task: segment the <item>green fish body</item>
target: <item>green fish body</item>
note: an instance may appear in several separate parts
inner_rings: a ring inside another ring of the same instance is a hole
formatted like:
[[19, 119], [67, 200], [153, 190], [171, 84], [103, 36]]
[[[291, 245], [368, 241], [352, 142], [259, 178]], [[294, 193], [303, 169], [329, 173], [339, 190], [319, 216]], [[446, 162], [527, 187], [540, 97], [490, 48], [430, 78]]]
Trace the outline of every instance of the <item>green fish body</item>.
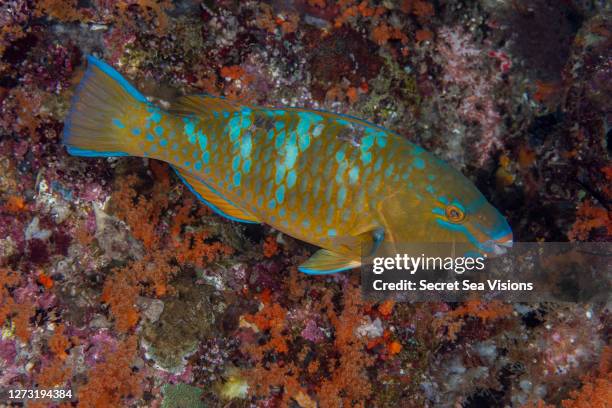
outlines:
[[499, 253], [512, 242], [512, 233], [505, 219], [464, 176], [424, 150], [390, 131], [359, 119], [327, 112], [296, 108], [272, 108], [242, 105], [222, 98], [203, 95], [180, 97], [167, 111], [150, 103], [116, 71], [101, 61], [88, 56], [88, 69], [73, 99], [73, 105], [65, 124], [64, 141], [70, 154], [89, 157], [120, 156], [148, 157], [168, 162], [197, 197], [217, 212], [235, 221], [265, 223], [296, 238], [323, 248], [299, 268], [306, 273], [332, 273], [360, 266], [363, 251], [370, 252], [383, 242], [460, 242], [469, 244], [475, 253]]

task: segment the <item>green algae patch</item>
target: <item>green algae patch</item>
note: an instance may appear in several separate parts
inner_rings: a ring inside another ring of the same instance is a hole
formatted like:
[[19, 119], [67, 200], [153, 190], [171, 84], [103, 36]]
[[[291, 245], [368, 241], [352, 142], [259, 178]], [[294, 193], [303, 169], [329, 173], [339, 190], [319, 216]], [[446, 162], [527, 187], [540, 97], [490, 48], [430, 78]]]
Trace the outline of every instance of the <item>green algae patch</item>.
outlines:
[[202, 389], [183, 383], [176, 384], [167, 384], [162, 387], [163, 401], [161, 407], [164, 408], [205, 408], [204, 404], [200, 399], [203, 393]]

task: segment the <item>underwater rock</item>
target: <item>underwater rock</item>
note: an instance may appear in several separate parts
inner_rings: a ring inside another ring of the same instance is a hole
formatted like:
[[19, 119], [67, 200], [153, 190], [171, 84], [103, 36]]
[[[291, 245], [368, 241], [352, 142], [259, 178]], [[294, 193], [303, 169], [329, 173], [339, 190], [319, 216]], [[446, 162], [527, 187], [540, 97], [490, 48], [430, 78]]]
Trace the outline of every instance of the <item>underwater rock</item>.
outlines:
[[120, 220], [106, 213], [101, 209], [94, 206], [94, 210], [96, 222], [96, 229], [95, 236], [99, 246], [108, 258], [114, 260], [125, 260], [129, 258], [140, 259], [144, 256], [144, 249], [141, 243], [135, 239], [130, 232], [128, 227]]
[[217, 315], [214, 300], [214, 288], [207, 285], [194, 285], [188, 276], [180, 276], [173, 284], [178, 296], [164, 300], [163, 311], [160, 315], [158, 320], [145, 323], [143, 328], [142, 341], [147, 350], [147, 357], [152, 359], [162, 369], [175, 373], [180, 373], [186, 366], [186, 358], [196, 351], [200, 342], [204, 339], [214, 334]]
[[362, 325], [358, 327], [356, 331], [359, 336], [373, 338], [379, 337], [383, 335], [383, 329], [381, 320], [377, 317], [373, 322], [368, 315], [366, 318], [367, 321], [362, 324]]
[[164, 303], [162, 300], [143, 297], [138, 297], [138, 298], [136, 303], [140, 310], [142, 314], [149, 322], [153, 323], [157, 322], [159, 318], [163, 312], [164, 308]]

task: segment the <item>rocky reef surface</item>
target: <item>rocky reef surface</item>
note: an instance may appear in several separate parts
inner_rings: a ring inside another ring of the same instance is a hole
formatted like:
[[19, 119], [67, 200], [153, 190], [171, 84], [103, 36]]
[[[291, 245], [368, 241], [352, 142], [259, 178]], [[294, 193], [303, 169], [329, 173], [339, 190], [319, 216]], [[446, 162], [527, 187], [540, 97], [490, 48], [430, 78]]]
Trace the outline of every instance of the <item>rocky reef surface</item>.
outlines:
[[68, 156], [60, 139], [73, 90], [83, 74], [86, 54], [95, 54], [116, 68], [145, 94], [162, 106], [177, 95], [204, 92], [256, 104], [303, 106], [354, 115], [390, 128], [438, 155], [466, 174], [509, 220], [517, 241], [611, 241], [612, 9], [609, 2], [596, 0], [438, 0], [364, 1], [344, 0], [247, 1], [127, 0], [3, 0], [0, 9], [0, 388], [71, 389], [73, 399], [55, 403], [30, 401], [27, 407], [322, 407], [606, 407], [612, 405], [612, 380], [609, 307], [600, 304], [508, 303], [477, 301], [461, 303], [373, 303], [361, 299], [358, 273], [314, 277], [301, 274], [295, 269], [314, 249], [265, 226], [242, 225], [220, 218], [200, 203], [163, 163], [139, 158], [88, 159]]

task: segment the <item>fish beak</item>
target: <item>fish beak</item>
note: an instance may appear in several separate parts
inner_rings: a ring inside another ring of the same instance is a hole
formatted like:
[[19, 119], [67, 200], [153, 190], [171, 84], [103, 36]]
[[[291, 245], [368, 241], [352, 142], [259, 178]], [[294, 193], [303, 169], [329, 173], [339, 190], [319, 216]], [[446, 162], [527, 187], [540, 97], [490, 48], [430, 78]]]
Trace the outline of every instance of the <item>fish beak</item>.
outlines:
[[496, 241], [494, 244], [494, 251], [495, 255], [502, 255], [506, 253], [513, 245], [513, 241], [512, 240], [508, 240], [506, 241], [500, 242]]
[[496, 240], [489, 240], [483, 243], [484, 247], [489, 248], [493, 256], [497, 256], [505, 254], [508, 250], [513, 247], [512, 233], [510, 233]]

